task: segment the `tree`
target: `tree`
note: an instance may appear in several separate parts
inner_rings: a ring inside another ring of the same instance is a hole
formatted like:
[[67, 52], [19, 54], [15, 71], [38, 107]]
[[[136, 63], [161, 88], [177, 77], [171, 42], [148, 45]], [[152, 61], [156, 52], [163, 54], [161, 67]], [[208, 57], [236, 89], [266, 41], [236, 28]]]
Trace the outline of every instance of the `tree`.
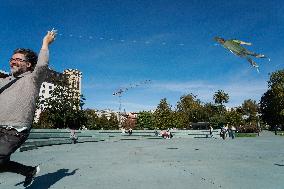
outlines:
[[258, 114], [259, 107], [255, 100], [247, 99], [249, 100], [244, 100], [243, 104], [242, 104], [241, 108], [243, 115], [247, 116], [247, 119], [246, 120], [248, 123], [256, 125], [258, 122], [259, 121]]
[[137, 128], [142, 129], [146, 128], [149, 129], [155, 129], [153, 119], [153, 113], [152, 113], [148, 111], [141, 111], [143, 112], [139, 112], [137, 118]]
[[136, 125], [136, 119], [130, 118], [132, 117], [128, 117], [123, 121], [122, 126], [122, 127], [126, 129], [131, 129], [129, 128], [134, 129]]
[[119, 123], [118, 118], [115, 113], [111, 113], [110, 117], [108, 121], [109, 129], [119, 129]]
[[[220, 107], [215, 105], [215, 104], [210, 103], [206, 103], [203, 107], [204, 115], [204, 119], [205, 121], [210, 123], [210, 125], [214, 128], [219, 128], [226, 123], [226, 118], [225, 114], [220, 114]], [[223, 112], [225, 112], [224, 110]]]
[[191, 123], [193, 122], [195, 123], [199, 121], [204, 121], [205, 119], [205, 113], [202, 105], [200, 100], [196, 98], [196, 96], [192, 94], [187, 94], [189, 95], [183, 95], [180, 99], [180, 100], [177, 104], [176, 112], [177, 112], [175, 119], [177, 119], [179, 120], [178, 125], [179, 125], [183, 128], [188, 128]]
[[233, 108], [231, 108], [231, 110], [226, 112], [225, 117], [226, 123], [228, 123], [228, 124], [237, 128], [239, 128], [239, 126], [244, 124], [244, 121], [242, 117], [243, 117], [242, 113], [237, 109]]
[[205, 103], [203, 107], [204, 117], [204, 118], [206, 122], [210, 122], [210, 118], [216, 115], [217, 114], [219, 114], [218, 109], [218, 108], [215, 104], [209, 103]]
[[222, 90], [218, 90], [217, 93], [216, 91], [213, 97], [214, 102], [217, 104], [221, 105], [222, 108], [223, 104], [224, 103], [228, 103], [229, 99], [229, 95]]
[[209, 122], [211, 126], [212, 124], [213, 128], [217, 128], [218, 129], [222, 127], [223, 125], [227, 123], [226, 115], [224, 114], [218, 114], [220, 113], [216, 114], [209, 118]]
[[177, 111], [174, 111], [171, 113], [172, 117], [171, 115], [172, 120], [172, 124], [174, 128], [184, 129], [185, 128], [190, 128], [191, 125], [186, 123], [189, 123], [185, 121], [187, 120], [184, 120], [184, 115], [183, 113], [176, 110]]
[[268, 82], [268, 90], [264, 93], [262, 97], [261, 96], [260, 105], [261, 117], [263, 121], [272, 127], [274, 127], [282, 125], [283, 128], [284, 122], [284, 70], [278, 70], [280, 71], [273, 72], [270, 76], [270, 78]]
[[55, 82], [55, 88], [51, 92], [51, 96], [48, 98], [39, 97], [39, 106], [43, 112], [41, 113], [46, 112], [48, 119], [53, 126], [53, 128], [66, 128], [68, 127], [74, 129], [78, 129], [86, 123], [86, 119], [84, 111], [82, 109], [85, 99], [83, 95], [79, 95], [79, 92], [72, 87], [72, 85], [69, 85], [66, 75], [63, 79]]
[[86, 119], [87, 119], [86, 123], [86, 127], [89, 129], [93, 129], [96, 130], [100, 129], [99, 124], [99, 118], [95, 110], [87, 109], [83, 112], [85, 112]]
[[99, 118], [98, 127], [101, 128], [105, 129], [106, 130], [111, 129], [109, 127], [109, 123], [108, 119], [105, 114], [101, 114], [103, 115], [100, 117]]
[[53, 128], [53, 124], [52, 123], [49, 119], [49, 113], [46, 111], [42, 111], [44, 112], [41, 112], [40, 116], [37, 122], [34, 122], [32, 128], [39, 129], [49, 129]]
[[167, 99], [165, 98], [163, 98], [158, 105], [153, 115], [154, 119], [154, 122], [155, 128], [164, 129], [170, 128], [174, 126], [173, 124], [173, 120], [171, 106], [167, 103]]
[[227, 103], [229, 100], [229, 95], [222, 90], [218, 90], [213, 96], [213, 101], [214, 99], [215, 104], [219, 105], [217, 106], [219, 114], [215, 114], [214, 116], [210, 118], [210, 122], [216, 127], [218, 128], [223, 126], [227, 121], [226, 120], [226, 110], [224, 106], [223, 107], [223, 103]]

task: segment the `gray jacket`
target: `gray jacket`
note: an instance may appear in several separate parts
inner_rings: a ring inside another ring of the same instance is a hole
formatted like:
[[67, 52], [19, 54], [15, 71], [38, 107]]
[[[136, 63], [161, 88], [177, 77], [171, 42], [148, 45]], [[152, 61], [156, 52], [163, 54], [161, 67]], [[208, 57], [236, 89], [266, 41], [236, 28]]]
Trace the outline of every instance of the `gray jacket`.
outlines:
[[30, 72], [26, 72], [17, 77], [10, 76], [5, 78], [0, 78], [0, 89], [5, 86], [12, 81], [15, 81], [0, 94], [0, 127], [10, 127], [14, 128], [19, 131], [30, 129], [31, 125], [33, 121], [36, 107], [36, 100], [39, 94], [40, 87], [46, 76], [47, 68], [48, 68], [49, 52], [48, 50], [41, 50], [39, 54], [38, 61], [34, 71]]

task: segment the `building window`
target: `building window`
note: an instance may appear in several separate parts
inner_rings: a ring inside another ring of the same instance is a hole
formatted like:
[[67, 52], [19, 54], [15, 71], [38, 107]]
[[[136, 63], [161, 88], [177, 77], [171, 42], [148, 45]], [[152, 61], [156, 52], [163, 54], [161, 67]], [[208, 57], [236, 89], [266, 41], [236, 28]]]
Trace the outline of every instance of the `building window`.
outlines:
[[43, 95], [45, 92], [45, 90], [42, 90]]
[[49, 89], [52, 89], [52, 86], [49, 86]]

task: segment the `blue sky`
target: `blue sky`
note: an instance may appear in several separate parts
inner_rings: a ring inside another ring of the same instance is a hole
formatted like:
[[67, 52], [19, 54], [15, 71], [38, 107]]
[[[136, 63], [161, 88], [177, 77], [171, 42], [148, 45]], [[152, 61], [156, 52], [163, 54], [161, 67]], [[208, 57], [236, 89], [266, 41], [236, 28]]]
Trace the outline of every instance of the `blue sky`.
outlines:
[[[119, 98], [111, 94], [121, 88], [128, 88], [146, 80], [151, 80], [151, 82], [128, 90], [122, 94], [122, 109], [129, 111], [137, 111], [154, 109], [162, 98], [167, 98], [169, 103], [174, 107], [181, 96], [193, 92], [202, 102], [213, 102], [212, 96], [218, 89], [223, 90], [229, 94], [230, 98], [228, 106], [232, 107], [240, 105], [245, 99], [253, 99], [258, 101], [267, 88], [269, 73], [283, 68], [284, 57], [284, 2], [280, 0], [271, 1], [265, 0], [217, 0], [213, 1], [209, 0], [106, 0], [102, 1], [96, 0], [44, 0], [40, 1], [30, 0], [2, 0], [0, 7], [0, 43], [0, 69], [9, 71], [8, 61], [13, 50], [18, 47], [26, 47], [38, 51], [40, 47], [42, 38], [47, 30], [54, 28], [58, 29], [59, 34], [55, 42], [50, 49], [50, 67], [58, 71], [70, 68], [78, 69], [83, 72], [83, 93], [87, 99], [85, 108], [107, 109], [118, 110], [119, 104]], [[220, 46], [216, 45], [212, 38], [217, 35], [229, 39], [234, 38], [253, 43], [248, 49], [256, 52], [265, 54], [271, 58], [270, 62], [265, 59], [254, 59], [261, 66], [259, 75], [245, 60], [234, 55]]]

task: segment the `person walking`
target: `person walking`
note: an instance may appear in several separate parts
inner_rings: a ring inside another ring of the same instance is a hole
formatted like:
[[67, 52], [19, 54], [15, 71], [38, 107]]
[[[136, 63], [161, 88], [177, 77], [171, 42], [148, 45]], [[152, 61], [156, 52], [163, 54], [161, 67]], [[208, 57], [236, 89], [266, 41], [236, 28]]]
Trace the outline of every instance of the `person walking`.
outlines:
[[232, 139], [234, 139], [236, 134], [235, 135], [236, 131], [236, 129], [233, 125], [231, 128], [231, 135]]

